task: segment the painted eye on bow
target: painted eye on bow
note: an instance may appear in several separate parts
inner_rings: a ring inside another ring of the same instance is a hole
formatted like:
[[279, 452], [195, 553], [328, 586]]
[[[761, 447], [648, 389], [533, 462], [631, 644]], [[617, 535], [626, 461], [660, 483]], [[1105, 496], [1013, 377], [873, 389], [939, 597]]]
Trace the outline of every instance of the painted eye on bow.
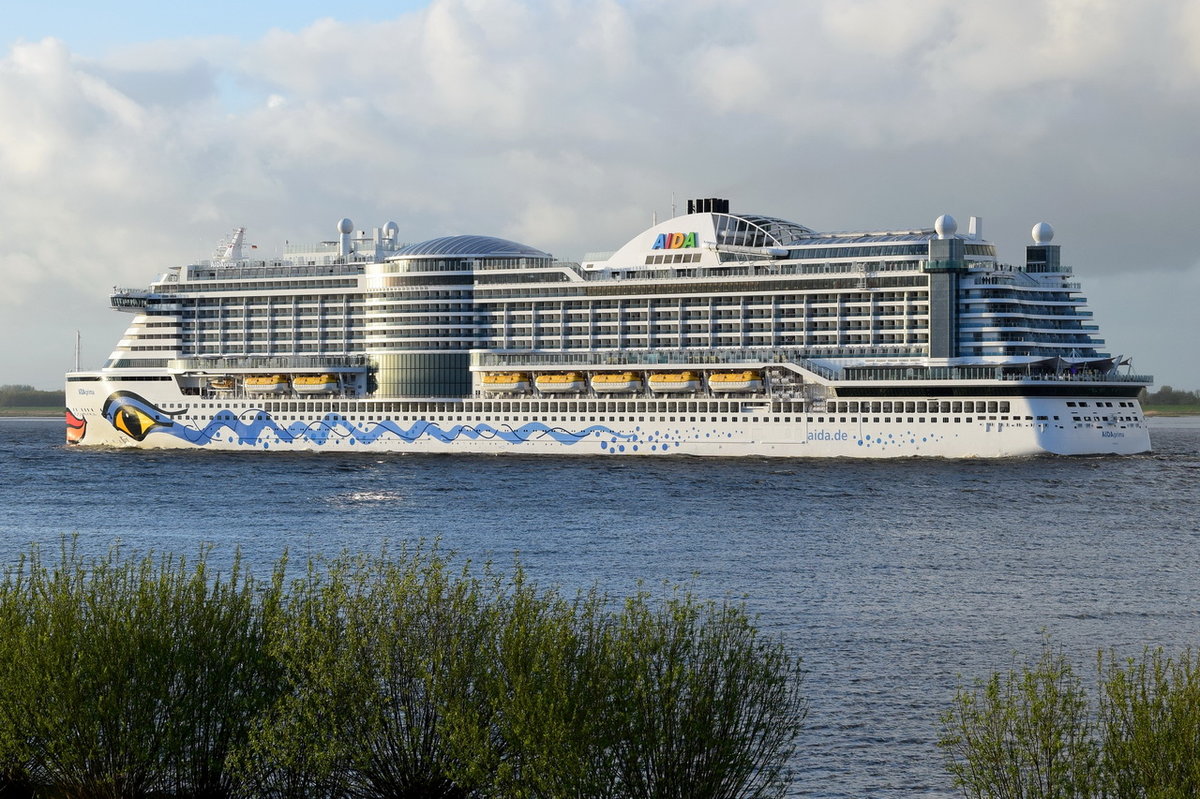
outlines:
[[130, 392], [116, 392], [106, 400], [102, 412], [110, 421], [117, 430], [140, 442], [153, 430], [173, 426], [174, 422], [171, 418], [171, 414], [160, 410], [139, 396]]
[[116, 411], [113, 420], [114, 427], [138, 441], [143, 440], [152, 429], [162, 424], [151, 416], [138, 408], [130, 406], [124, 406]]

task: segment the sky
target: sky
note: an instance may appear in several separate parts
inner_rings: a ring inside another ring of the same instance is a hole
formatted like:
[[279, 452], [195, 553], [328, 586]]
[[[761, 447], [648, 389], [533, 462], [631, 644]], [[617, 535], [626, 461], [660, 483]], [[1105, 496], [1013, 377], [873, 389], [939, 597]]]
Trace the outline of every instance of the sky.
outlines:
[[1200, 0], [551, 0], [416, 0], [381, 2], [52, 2], [4, 8], [0, 38], [0, 381], [57, 389], [74, 362], [77, 330], [82, 368], [100, 367], [131, 319], [107, 306], [113, 286], [143, 287], [167, 268], [205, 258], [236, 225], [268, 256], [290, 242], [329, 240], [343, 215], [365, 230], [395, 219], [406, 242], [465, 232], [507, 237], [569, 259], [616, 248], [693, 197], [729, 197], [733, 210], [779, 216], [822, 231], [929, 228], [938, 215], [978, 216], [1005, 263], [1021, 263], [1033, 224], [1047, 220], [1083, 288], [1110, 352], [1132, 358], [1134, 370], [1178, 389], [1200, 389], [1200, 253], [1195, 244], [1200, 190]]

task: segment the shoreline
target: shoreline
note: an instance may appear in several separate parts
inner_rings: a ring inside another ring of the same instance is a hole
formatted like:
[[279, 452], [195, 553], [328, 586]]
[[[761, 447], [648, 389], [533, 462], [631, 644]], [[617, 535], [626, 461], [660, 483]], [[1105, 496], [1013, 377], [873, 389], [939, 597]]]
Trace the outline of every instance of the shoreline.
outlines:
[[25, 418], [29, 417], [42, 418], [53, 418], [61, 416], [65, 411], [60, 408], [50, 408], [26, 407], [24, 408], [0, 408], [0, 418]]

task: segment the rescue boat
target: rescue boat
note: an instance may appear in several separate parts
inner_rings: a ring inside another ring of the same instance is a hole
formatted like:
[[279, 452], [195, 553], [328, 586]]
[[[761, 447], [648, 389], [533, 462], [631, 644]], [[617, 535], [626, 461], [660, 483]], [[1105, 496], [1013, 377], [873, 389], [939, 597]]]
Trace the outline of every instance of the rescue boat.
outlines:
[[550, 373], [538, 375], [534, 381], [536, 388], [543, 393], [577, 393], [585, 391], [587, 387], [587, 382], [583, 374], [576, 372], [568, 372], [564, 373]]
[[339, 382], [336, 376], [331, 374], [322, 374], [320, 375], [302, 375], [294, 377], [292, 384], [297, 394], [323, 394], [336, 393], [339, 387]]
[[501, 373], [485, 373], [482, 378], [482, 384], [485, 391], [500, 393], [524, 393], [530, 390], [529, 376], [525, 373], [513, 372], [503, 372]]
[[715, 372], [709, 375], [708, 381], [709, 389], [715, 393], [753, 392], [761, 391], [763, 387], [762, 373], [750, 370], [731, 372]]
[[626, 371], [624, 372], [604, 372], [593, 375], [590, 382], [593, 390], [598, 393], [620, 393], [641, 392], [643, 385], [641, 378], [634, 372]]
[[698, 391], [701, 386], [701, 379], [698, 373], [690, 371], [651, 374], [648, 381], [650, 390], [657, 393], [689, 393]]

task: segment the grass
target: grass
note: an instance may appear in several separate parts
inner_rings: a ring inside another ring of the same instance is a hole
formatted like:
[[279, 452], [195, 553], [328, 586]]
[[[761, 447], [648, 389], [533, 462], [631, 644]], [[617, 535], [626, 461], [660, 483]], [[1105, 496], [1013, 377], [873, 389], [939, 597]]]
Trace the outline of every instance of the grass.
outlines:
[[1171, 416], [1200, 415], [1200, 404], [1174, 404], [1170, 405], [1143, 405], [1144, 410], [1148, 415], [1161, 416]]
[[22, 406], [20, 407], [6, 407], [0, 408], [0, 418], [5, 417], [27, 417], [31, 416], [42, 417], [56, 417], [60, 416], [64, 413], [64, 409], [60, 406]]

